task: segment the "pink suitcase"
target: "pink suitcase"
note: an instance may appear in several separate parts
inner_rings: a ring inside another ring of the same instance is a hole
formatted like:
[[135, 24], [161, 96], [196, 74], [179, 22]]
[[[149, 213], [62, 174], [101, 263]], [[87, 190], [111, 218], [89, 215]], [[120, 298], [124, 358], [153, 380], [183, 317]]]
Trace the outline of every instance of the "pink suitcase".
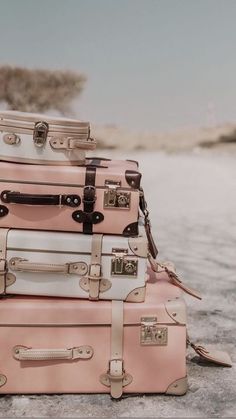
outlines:
[[127, 236], [133, 236], [138, 234], [138, 225], [141, 175], [136, 162], [130, 161], [122, 161], [94, 158], [86, 161], [86, 165], [82, 166], [40, 166], [12, 163], [0, 162], [0, 227], [28, 229], [69, 231], [75, 232], [119, 234]]
[[79, 302], [73, 299], [29, 298], [17, 297], [2, 299], [0, 306], [0, 393], [110, 393], [115, 398], [120, 398], [123, 393], [161, 393], [181, 395], [187, 391], [186, 364], [186, 311], [185, 304], [181, 296], [181, 290], [169, 283], [166, 274], [158, 274], [159, 282], [154, 276], [148, 282], [146, 301], [140, 304], [103, 301], [93, 302], [85, 300]]

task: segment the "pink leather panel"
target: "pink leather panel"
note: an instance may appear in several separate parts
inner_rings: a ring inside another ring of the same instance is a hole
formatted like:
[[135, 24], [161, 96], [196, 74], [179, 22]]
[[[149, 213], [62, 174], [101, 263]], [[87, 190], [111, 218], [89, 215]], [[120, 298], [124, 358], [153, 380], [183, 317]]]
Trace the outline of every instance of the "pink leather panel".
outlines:
[[[96, 319], [96, 324], [106, 325], [111, 323], [111, 301], [99, 301], [95, 303], [87, 300], [52, 298], [22, 297], [15, 297], [13, 298], [5, 298], [1, 300], [0, 309], [0, 325], [12, 325], [16, 324], [25, 325], [31, 324], [36, 326], [41, 324], [48, 325], [54, 324], [67, 325], [94, 324]], [[151, 283], [147, 282], [146, 299], [144, 303], [126, 303], [124, 310], [124, 320], [125, 324], [136, 324], [140, 322], [140, 317], [157, 314], [159, 323], [176, 323], [170, 317], [166, 311], [165, 304], [167, 300], [175, 299], [181, 296], [181, 290], [168, 282], [167, 275], [164, 273], [157, 276], [158, 279]]]
[[[109, 393], [109, 388], [102, 385], [99, 380], [100, 375], [107, 371], [110, 357], [111, 302], [102, 301], [96, 302], [72, 300], [13, 297], [9, 299], [2, 299], [0, 306], [0, 373], [6, 375], [7, 383], [0, 388], [0, 393]], [[159, 283], [152, 278], [152, 282], [148, 284], [146, 302], [137, 304], [125, 302], [124, 352], [124, 364], [126, 372], [132, 375], [133, 379], [132, 383], [123, 389], [125, 393], [149, 393], [165, 392], [170, 384], [176, 380], [186, 376], [186, 363], [185, 359], [186, 343], [186, 326], [177, 324], [167, 315], [165, 307], [166, 301], [178, 298], [179, 307], [184, 310], [184, 304], [180, 296], [180, 289], [168, 283], [164, 273]], [[83, 345], [91, 345], [94, 350], [94, 356], [88, 360], [58, 361], [18, 361], [12, 357], [12, 348], [17, 345], [22, 345], [38, 349], [67, 348]], [[140, 318], [147, 315], [156, 316], [161, 325], [168, 327], [168, 346], [140, 346]]]
[[[93, 232], [97, 233], [112, 234], [122, 234], [124, 229], [131, 223], [137, 222], [139, 214], [139, 191], [130, 188], [126, 181], [125, 174], [126, 170], [137, 170], [135, 163], [123, 161], [104, 161], [106, 168], [98, 168], [96, 172], [96, 186], [101, 188], [96, 189], [96, 199], [94, 210], [104, 214], [104, 220], [93, 226]], [[29, 194], [38, 194], [61, 195], [75, 194], [79, 195], [82, 201], [83, 193], [83, 187], [85, 183], [85, 167], [63, 167], [63, 169], [57, 166], [41, 166], [21, 164], [6, 163], [0, 162], [0, 193], [5, 190], [19, 192]], [[83, 204], [74, 208], [65, 206], [61, 208], [57, 206], [35, 206], [16, 204], [0, 203], [9, 209], [9, 213], [3, 217], [0, 217], [0, 227], [4, 227], [26, 229], [39, 229], [43, 230], [83, 232], [83, 224], [75, 221], [72, 217], [73, 212], [79, 210], [83, 210]], [[106, 180], [115, 181], [121, 181], [122, 187], [128, 188], [131, 193], [131, 202], [130, 209], [104, 208], [104, 193]], [[114, 223], [114, 216], [117, 221]]]

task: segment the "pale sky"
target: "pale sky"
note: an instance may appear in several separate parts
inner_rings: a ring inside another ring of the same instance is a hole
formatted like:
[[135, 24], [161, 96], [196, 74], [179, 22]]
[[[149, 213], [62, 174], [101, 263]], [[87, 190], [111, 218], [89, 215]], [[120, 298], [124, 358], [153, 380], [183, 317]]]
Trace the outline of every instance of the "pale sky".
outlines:
[[236, 120], [236, 0], [0, 0], [0, 63], [36, 68], [65, 69], [77, 70], [87, 75], [88, 79], [83, 95], [75, 104], [76, 116], [101, 124], [114, 124], [135, 130], [152, 131], [171, 130], [181, 127], [202, 125]]

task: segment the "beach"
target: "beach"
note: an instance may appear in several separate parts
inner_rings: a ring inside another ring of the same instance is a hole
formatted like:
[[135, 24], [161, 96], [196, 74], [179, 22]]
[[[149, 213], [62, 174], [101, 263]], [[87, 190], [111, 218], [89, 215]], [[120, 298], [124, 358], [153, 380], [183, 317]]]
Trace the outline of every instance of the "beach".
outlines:
[[[203, 300], [199, 301], [185, 295], [188, 308], [188, 330], [190, 338], [195, 342], [228, 351], [235, 363], [236, 357], [235, 294], [235, 282], [236, 260], [235, 256], [236, 234], [236, 168], [234, 154], [226, 153], [220, 154], [198, 150], [170, 155], [165, 152], [100, 150], [97, 154], [105, 157], [138, 160], [143, 177], [142, 181], [151, 216], [153, 233], [159, 249], [159, 260], [169, 260], [173, 261], [180, 276], [186, 284], [198, 290], [202, 294]], [[182, 397], [169, 397], [161, 395], [151, 395], [125, 398], [118, 402], [111, 401], [109, 395], [6, 396], [1, 398], [0, 417], [11, 417], [15, 416], [36, 417], [148, 417], [235, 417], [236, 402], [235, 381], [235, 364], [233, 368], [214, 367], [209, 364], [201, 363], [193, 350], [188, 349], [187, 359], [189, 387], [188, 393]]]

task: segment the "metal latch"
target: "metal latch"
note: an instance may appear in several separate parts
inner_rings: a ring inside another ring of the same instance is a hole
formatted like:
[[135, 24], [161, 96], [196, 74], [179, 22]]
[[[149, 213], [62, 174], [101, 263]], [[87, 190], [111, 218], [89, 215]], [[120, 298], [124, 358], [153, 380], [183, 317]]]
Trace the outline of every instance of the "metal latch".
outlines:
[[111, 261], [111, 275], [116, 276], [127, 276], [136, 277], [138, 272], [138, 260], [136, 259], [128, 259], [127, 257], [128, 253], [128, 249], [119, 249], [113, 248], [111, 253], [115, 255], [115, 256]]
[[159, 327], [157, 323], [157, 317], [143, 317], [142, 316], [141, 321], [140, 343], [143, 346], [149, 346], [153, 345], [160, 346], [166, 346], [168, 342], [168, 328], [166, 327]]
[[48, 123], [44, 121], [40, 121], [35, 123], [33, 135], [33, 139], [35, 146], [40, 148], [44, 146], [46, 142], [48, 133], [49, 127]]
[[106, 179], [105, 184], [107, 186], [107, 190], [105, 190], [104, 195], [104, 208], [115, 208], [128, 209], [130, 208], [131, 194], [130, 192], [126, 192], [118, 190], [121, 186], [121, 181], [115, 181], [107, 180]]

